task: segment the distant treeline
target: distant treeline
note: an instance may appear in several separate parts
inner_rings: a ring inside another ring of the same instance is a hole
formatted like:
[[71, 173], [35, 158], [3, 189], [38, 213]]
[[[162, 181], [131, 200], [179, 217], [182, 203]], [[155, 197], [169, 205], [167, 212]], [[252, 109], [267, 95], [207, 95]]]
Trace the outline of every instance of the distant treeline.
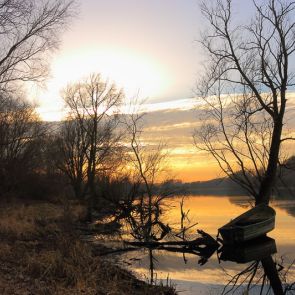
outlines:
[[[227, 177], [222, 178], [218, 178], [206, 181], [198, 181], [194, 182], [184, 183], [180, 181], [171, 181], [170, 186], [176, 195], [189, 194], [196, 195], [200, 195], [241, 196], [247, 196], [248, 194], [245, 190], [236, 183]], [[282, 199], [287, 198], [285, 199], [295, 198], [295, 185], [294, 181], [295, 177], [295, 157], [293, 156], [288, 159], [281, 164], [280, 163], [277, 179], [273, 193], [276, 198]]]

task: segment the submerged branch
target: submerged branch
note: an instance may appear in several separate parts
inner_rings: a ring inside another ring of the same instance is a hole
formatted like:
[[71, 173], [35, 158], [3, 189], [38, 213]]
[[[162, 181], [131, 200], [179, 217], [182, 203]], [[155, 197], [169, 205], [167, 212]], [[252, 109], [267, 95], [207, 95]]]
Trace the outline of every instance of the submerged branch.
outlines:
[[211, 235], [201, 230], [196, 231], [201, 235], [197, 238], [193, 240], [187, 241], [167, 241], [163, 242], [149, 241], [146, 242], [142, 241], [130, 242], [126, 241], [124, 242], [125, 244], [134, 246], [138, 247], [157, 248], [163, 246], [186, 246], [190, 247], [203, 246], [208, 246], [212, 247], [213, 246], [217, 248], [219, 247], [219, 244]]

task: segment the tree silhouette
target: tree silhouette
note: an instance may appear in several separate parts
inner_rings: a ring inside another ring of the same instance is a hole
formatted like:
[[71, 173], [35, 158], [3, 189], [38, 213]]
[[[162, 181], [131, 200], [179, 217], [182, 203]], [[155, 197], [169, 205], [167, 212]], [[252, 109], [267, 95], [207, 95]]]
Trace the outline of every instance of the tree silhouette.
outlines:
[[203, 14], [209, 23], [209, 29], [204, 34], [201, 42], [208, 54], [209, 60], [205, 67], [205, 73], [198, 83], [198, 91], [205, 105], [205, 112], [204, 125], [195, 133], [195, 140], [197, 147], [208, 152], [215, 158], [223, 172], [231, 179], [239, 184], [256, 199], [256, 204], [269, 202], [276, 177], [281, 145], [287, 138], [282, 138], [282, 134], [287, 103], [287, 89], [294, 84], [294, 76], [290, 71], [290, 59], [295, 51], [295, 24], [294, 19], [295, 1], [269, 0], [263, 2], [253, 1], [256, 14], [249, 25], [236, 25], [233, 19], [232, 6], [232, 0], [217, 0], [213, 6], [204, 1], [201, 7]]

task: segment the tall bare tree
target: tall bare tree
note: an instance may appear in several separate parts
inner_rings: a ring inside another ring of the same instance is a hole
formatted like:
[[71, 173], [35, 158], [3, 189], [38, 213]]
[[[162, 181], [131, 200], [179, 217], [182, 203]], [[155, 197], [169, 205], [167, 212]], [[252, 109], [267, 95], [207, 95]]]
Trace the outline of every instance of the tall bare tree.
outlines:
[[287, 138], [282, 138], [282, 134], [287, 103], [287, 93], [288, 87], [294, 86], [294, 76], [291, 72], [290, 65], [291, 57], [295, 51], [295, 1], [273, 0], [253, 1], [253, 7], [256, 13], [249, 25], [237, 25], [233, 15], [233, 0], [218, 0], [211, 2], [204, 1], [201, 6], [202, 12], [209, 24], [209, 29], [204, 34], [201, 42], [208, 54], [208, 62], [205, 68], [205, 73], [198, 83], [199, 93], [205, 103], [205, 113], [204, 124], [196, 133], [195, 140], [198, 147], [210, 153], [217, 161], [223, 172], [249, 192], [256, 199], [256, 203], [268, 203], [275, 183], [280, 153], [281, 143]]
[[[94, 74], [84, 81], [73, 84], [67, 87], [63, 94], [63, 98], [69, 111], [69, 116], [63, 128], [63, 133], [62, 148], [65, 161], [63, 169], [70, 178], [72, 183], [79, 187], [79, 191], [80, 197], [87, 195], [91, 203], [96, 195], [95, 180], [98, 175], [112, 169], [112, 165], [116, 165], [116, 161], [112, 161], [112, 158], [120, 149], [119, 139], [121, 134], [116, 131], [118, 120], [116, 113], [123, 97], [123, 92], [117, 89], [114, 84], [103, 81], [99, 75]], [[84, 184], [83, 193], [80, 187]]]
[[33, 0], [0, 0], [0, 90], [5, 90], [10, 89], [13, 83], [19, 81], [41, 81], [47, 73], [48, 65], [45, 54], [49, 51], [57, 47], [59, 39], [59, 33], [64, 29], [69, 18], [73, 12], [73, 1], [63, 0], [59, 1], [55, 0], [44, 0], [39, 1]]

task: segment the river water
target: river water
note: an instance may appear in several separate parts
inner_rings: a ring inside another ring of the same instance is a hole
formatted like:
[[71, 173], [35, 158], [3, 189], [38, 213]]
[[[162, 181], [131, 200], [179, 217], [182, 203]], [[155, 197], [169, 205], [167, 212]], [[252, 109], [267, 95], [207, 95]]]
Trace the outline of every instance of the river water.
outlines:
[[[220, 261], [217, 253], [214, 253], [202, 267], [198, 262], [199, 258], [195, 255], [169, 252], [165, 251], [151, 251], [142, 249], [138, 251], [122, 254], [121, 258], [122, 264], [136, 274], [140, 279], [151, 280], [151, 273], [154, 284], [162, 282], [174, 285], [179, 292], [184, 295], [199, 294], [239, 294], [245, 294], [246, 283], [249, 281], [250, 276], [243, 281], [243, 276], [240, 276], [235, 288], [231, 290], [233, 286], [233, 281], [225, 288], [229, 281], [254, 262], [240, 263], [229, 261]], [[245, 197], [203, 196], [186, 196], [184, 200], [184, 211], [188, 213], [190, 224], [198, 223], [196, 227], [192, 228], [189, 233], [192, 238], [196, 236], [196, 229], [201, 229], [213, 236], [216, 236], [218, 228], [226, 223], [230, 220], [244, 212], [250, 207]], [[282, 279], [283, 284], [295, 282], [295, 267], [291, 264], [295, 258], [295, 200], [277, 200], [272, 202], [271, 206], [276, 210], [276, 226], [274, 230], [267, 235], [273, 239], [273, 245], [277, 250], [270, 253], [277, 252], [272, 256], [280, 271], [279, 275]], [[180, 218], [180, 207], [181, 197], [173, 197], [165, 202], [169, 204], [164, 213], [165, 222], [173, 226], [179, 224]], [[248, 294], [259, 294], [260, 292], [264, 273], [258, 267], [255, 277], [251, 283], [251, 288]], [[267, 294], [267, 287], [263, 290], [262, 294]]]

